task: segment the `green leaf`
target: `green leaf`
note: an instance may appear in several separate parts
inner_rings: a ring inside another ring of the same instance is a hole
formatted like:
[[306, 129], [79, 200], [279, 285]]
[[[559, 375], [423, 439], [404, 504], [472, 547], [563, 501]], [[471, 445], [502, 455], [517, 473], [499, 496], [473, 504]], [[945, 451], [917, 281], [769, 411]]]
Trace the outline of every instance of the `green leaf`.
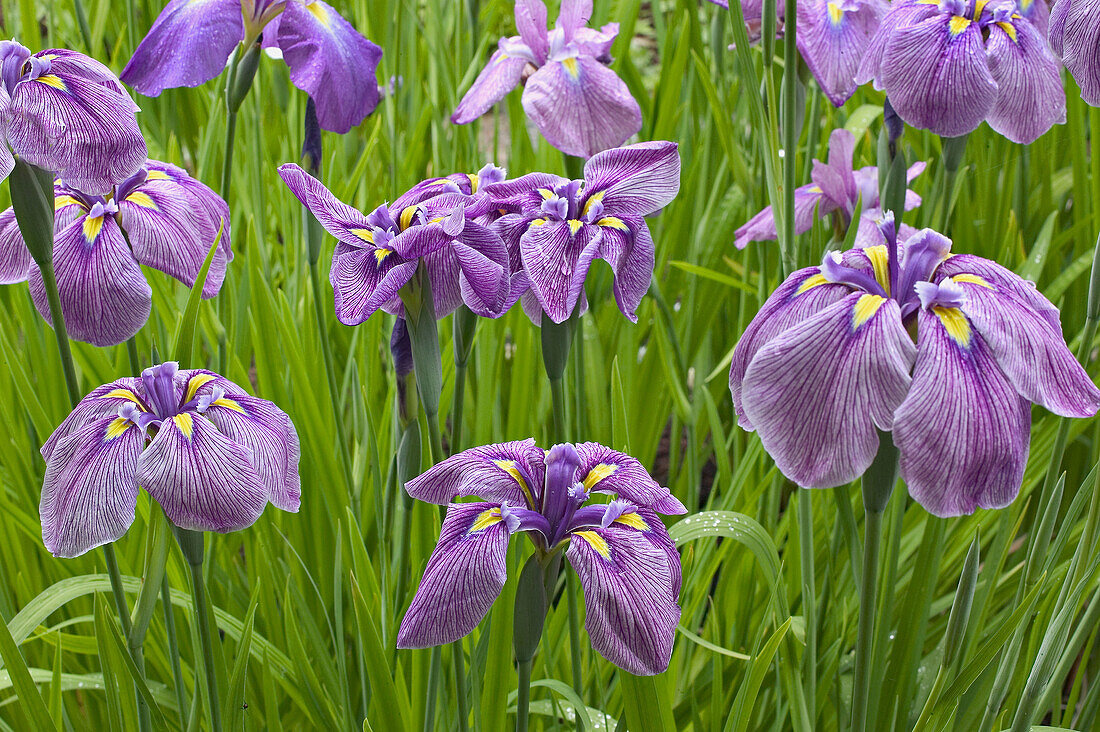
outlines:
[[225, 222], [221, 222], [218, 233], [206, 256], [190, 292], [185, 309], [179, 322], [171, 351], [172, 357], [179, 361], [183, 368], [189, 368], [191, 364], [194, 341], [194, 336], [199, 306], [201, 302], [203, 289], [214, 257], [218, 249], [224, 229]]
[[33, 730], [50, 730], [55, 728], [52, 718], [33, 680], [23, 657], [19, 650], [8, 624], [0, 623], [3, 629], [0, 633], [0, 653], [16, 693], [20, 700], [19, 707]]

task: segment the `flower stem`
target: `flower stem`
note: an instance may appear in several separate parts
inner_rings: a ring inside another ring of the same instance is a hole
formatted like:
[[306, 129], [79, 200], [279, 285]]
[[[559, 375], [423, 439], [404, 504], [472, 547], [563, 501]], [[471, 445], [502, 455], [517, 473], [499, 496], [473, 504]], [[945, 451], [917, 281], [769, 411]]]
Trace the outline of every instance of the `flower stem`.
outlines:
[[528, 724], [530, 696], [530, 685], [533, 659], [517, 662], [518, 683], [517, 688], [517, 709], [516, 728], [517, 732], [526, 732], [529, 728]]
[[954, 201], [954, 193], [958, 172], [965, 156], [965, 151], [968, 135], [958, 137], [948, 138], [942, 138], [942, 157], [944, 173], [938, 231], [947, 235]]
[[52, 258], [39, 264], [47, 296], [52, 322], [62, 366], [67, 390], [71, 404], [74, 408], [79, 402], [81, 397], [74, 364], [59, 296]]
[[531, 672], [533, 660], [542, 637], [550, 598], [553, 594], [561, 564], [561, 553], [536, 552], [526, 562], [521, 572], [516, 592], [513, 616], [513, 645], [518, 671], [516, 732], [528, 732]]
[[209, 611], [203, 574], [204, 540], [203, 532], [177, 528], [177, 537], [191, 572], [193, 597], [193, 608], [199, 632], [206, 678], [211, 727], [214, 732], [221, 732], [222, 726], [217, 680], [215, 669], [213, 643], [209, 621]]
[[816, 700], [817, 645], [815, 571], [812, 494], [810, 490], [803, 490], [798, 493], [798, 519], [802, 583], [802, 602], [805, 625], [806, 644], [803, 659], [803, 669], [806, 698], [810, 704], [811, 723], [815, 715]]
[[227, 117], [225, 152], [220, 191], [221, 197], [228, 202], [232, 173], [232, 165], [237, 117], [240, 106], [251, 87], [258, 67], [262, 38], [256, 38], [247, 48], [243, 43], [239, 44], [230, 64], [225, 86]]
[[798, 70], [799, 56], [796, 43], [797, 23], [793, 22], [797, 12], [795, 0], [785, 0], [784, 47], [784, 67], [781, 93], [783, 114], [781, 123], [782, 129], [783, 161], [782, 170], [783, 244], [780, 250], [786, 254], [781, 259], [781, 274], [785, 278], [798, 263], [798, 251], [794, 216], [795, 204], [794, 194], [797, 172], [797, 147], [802, 125], [798, 117]]
[[166, 574], [162, 576], [161, 587], [161, 599], [168, 645], [168, 655], [172, 665], [173, 678], [180, 718], [180, 729], [188, 729], [188, 707], [180, 657], [174, 613], [171, 598], [171, 588]]
[[427, 686], [427, 692], [423, 725], [424, 732], [433, 732], [436, 727], [435, 720], [441, 664], [441, 646], [436, 646], [431, 649], [431, 656]]

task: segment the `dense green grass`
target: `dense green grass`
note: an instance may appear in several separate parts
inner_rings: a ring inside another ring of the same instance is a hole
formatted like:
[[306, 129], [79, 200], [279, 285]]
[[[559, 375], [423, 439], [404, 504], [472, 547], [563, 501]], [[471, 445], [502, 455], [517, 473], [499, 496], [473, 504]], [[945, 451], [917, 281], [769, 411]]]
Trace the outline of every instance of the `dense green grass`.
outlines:
[[[534, 672], [534, 728], [605, 729], [624, 721], [630, 730], [846, 729], [859, 601], [852, 566], [861, 554], [859, 488], [798, 493], [777, 471], [755, 437], [735, 427], [727, 386], [728, 360], [739, 335], [779, 278], [778, 250], [772, 243], [734, 250], [732, 231], [767, 201], [762, 161], [768, 134], [752, 125], [747, 100], [758, 79], [737, 78], [728, 13], [699, 0], [597, 0], [595, 23], [620, 22], [614, 67], [632, 88], [643, 109], [642, 139], [678, 140], [684, 168], [679, 198], [652, 221], [660, 292], [647, 297], [633, 326], [616, 310], [605, 265], [589, 281], [583, 347], [582, 436], [635, 454], [694, 511], [721, 511], [677, 523], [684, 570], [682, 627], [669, 671], [651, 681], [629, 678], [590, 650], [570, 661], [566, 605], [552, 609]], [[232, 195], [234, 258], [220, 296], [200, 309], [195, 359], [280, 405], [292, 416], [302, 440], [302, 508], [297, 516], [270, 509], [253, 528], [208, 540], [208, 585], [222, 637], [215, 647], [227, 726], [270, 729], [350, 728], [419, 729], [425, 712], [430, 651], [394, 651], [395, 630], [439, 531], [436, 507], [414, 505], [410, 551], [402, 557], [392, 538], [401, 502], [394, 477], [395, 387], [388, 352], [390, 319], [379, 314], [357, 328], [342, 327], [331, 313], [332, 293], [311, 290], [301, 208], [274, 171], [279, 163], [298, 160], [305, 96], [290, 85], [284, 64], [265, 58], [239, 119]], [[1009, 509], [950, 520], [936, 520], [897, 489], [886, 515], [871, 704], [873, 729], [909, 729], [917, 721], [941, 664], [946, 624], [969, 547], [981, 542], [975, 593], [962, 648], [943, 670], [927, 729], [977, 730], [1004, 650], [1015, 638], [997, 730], [1009, 728], [1023, 699], [1035, 724], [1092, 730], [1100, 704], [1093, 647], [1098, 635], [1096, 424], [1069, 422], [1064, 461], [1050, 462], [1062, 420], [1036, 408], [1030, 463], [1020, 496]], [[56, 560], [42, 547], [37, 508], [44, 466], [37, 448], [69, 410], [53, 336], [21, 285], [0, 288], [0, 537], [0, 609], [42, 699], [38, 700], [1, 633], [0, 719], [7, 729], [34, 729], [48, 717], [67, 729], [136, 729], [135, 694], [99, 551], [75, 560]], [[475, 126], [454, 127], [447, 118], [499, 36], [514, 33], [510, 2], [356, 0], [336, 7], [385, 51], [378, 77], [397, 81], [374, 115], [344, 137], [326, 133], [323, 179], [340, 198], [367, 211], [425, 177], [501, 163], [514, 175], [536, 170], [564, 172], [563, 156], [527, 131], [517, 93]], [[956, 250], [991, 257], [1033, 279], [1060, 307], [1067, 340], [1091, 355], [1094, 343], [1080, 344], [1095, 234], [1100, 228], [1100, 160], [1089, 157], [1100, 114], [1082, 104], [1070, 80], [1068, 120], [1025, 150], [982, 127], [972, 136], [949, 228]], [[546, 445], [552, 415], [537, 331], [518, 308], [497, 322], [480, 322], [469, 370], [463, 429], [465, 446], [534, 436]], [[54, 44], [88, 52], [119, 71], [161, 7], [159, 0], [88, 1], [92, 49], [85, 48], [71, 3], [4, 0], [2, 30], [34, 50]], [[213, 187], [220, 178], [225, 117], [219, 81], [138, 101], [151, 157], [178, 163]], [[485, 731], [507, 728], [517, 680], [511, 653], [512, 596], [528, 546], [515, 540], [510, 551], [511, 579], [487, 620], [464, 643], [472, 725]], [[144, 650], [155, 720], [175, 729], [202, 682], [186, 564], [174, 547], [167, 567], [186, 689], [176, 695], [164, 616], [157, 609]], [[882, 98], [866, 88], [838, 111], [811, 90], [797, 160], [800, 184], [837, 125], [857, 133], [857, 164], [873, 164]], [[185, 286], [152, 271], [154, 314], [137, 339], [141, 353], [166, 349], [188, 296]], [[131, 373], [125, 349], [73, 344], [83, 390]], [[940, 185], [939, 139], [908, 129], [905, 149], [930, 167], [913, 185], [928, 201], [913, 218], [931, 224]], [[136, 524], [116, 546], [129, 591], [137, 592], [146, 562], [149, 500], [141, 495]], [[455, 690], [447, 646], [436, 728], [457, 728]], [[334, 406], [324, 377], [320, 339], [331, 342], [342, 386]], [[441, 323], [445, 406], [455, 390], [449, 319]], [[832, 233], [823, 225], [800, 239], [803, 262], [816, 261]], [[346, 425], [355, 475], [346, 484], [337, 447], [337, 423]], [[574, 662], [580, 664], [584, 711], [571, 687]], [[320, 332], [312, 308], [321, 297], [329, 318]], [[405, 596], [395, 596], [402, 571], [412, 576]]]

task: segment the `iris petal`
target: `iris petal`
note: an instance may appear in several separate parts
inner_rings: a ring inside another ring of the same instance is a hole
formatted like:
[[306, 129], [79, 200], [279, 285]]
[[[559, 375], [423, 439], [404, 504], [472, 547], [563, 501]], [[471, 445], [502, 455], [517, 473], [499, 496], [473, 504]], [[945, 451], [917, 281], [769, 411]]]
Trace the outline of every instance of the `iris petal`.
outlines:
[[532, 225], [522, 239], [520, 246], [523, 263], [533, 291], [542, 305], [544, 311], [555, 323], [561, 323], [570, 317], [576, 306], [592, 260], [598, 252], [600, 247], [598, 227], [583, 224], [577, 220], [572, 221], [552, 221], [539, 225]]
[[611, 216], [645, 216], [655, 213], [673, 200], [679, 191], [681, 163], [677, 144], [665, 141], [639, 143], [600, 152], [591, 157], [584, 165], [585, 195], [586, 202], [596, 196], [603, 207], [604, 214]]
[[34, 262], [20, 232], [12, 207], [0, 212], [0, 284], [11, 284], [26, 281], [34, 267]]
[[[1010, 21], [1006, 24], [995, 24], [990, 27], [987, 45], [990, 71], [998, 86], [997, 100], [987, 119], [992, 128], [1014, 142], [1029, 144], [1047, 131], [1054, 124], [1066, 123], [1065, 99], [1059, 63], [1053, 58], [1046, 40], [1026, 21]], [[1011, 34], [1004, 29], [1005, 25], [1012, 29]]]
[[587, 490], [616, 495], [640, 507], [648, 508], [660, 513], [670, 515], [686, 513], [686, 509], [680, 501], [670, 494], [670, 490], [656, 482], [636, 458], [630, 456], [594, 442], [584, 442], [575, 445], [580, 458], [578, 477]]
[[524, 58], [508, 55], [505, 51], [497, 49], [492, 55], [489, 60], [462, 99], [451, 117], [451, 121], [456, 124], [467, 124], [483, 115], [520, 83], [524, 69], [530, 61]]
[[533, 439], [475, 447], [447, 458], [424, 473], [406, 483], [405, 487], [410, 496], [420, 500], [445, 506], [459, 496], [477, 496], [484, 499], [516, 505], [536, 505], [535, 497], [541, 489], [544, 476], [544, 452], [536, 446]]
[[128, 403], [135, 404], [145, 396], [144, 387], [140, 379], [132, 377], [126, 377], [98, 387], [85, 396], [50, 436], [39, 451], [48, 464], [53, 452], [61, 441], [91, 421], [118, 414], [119, 408]]

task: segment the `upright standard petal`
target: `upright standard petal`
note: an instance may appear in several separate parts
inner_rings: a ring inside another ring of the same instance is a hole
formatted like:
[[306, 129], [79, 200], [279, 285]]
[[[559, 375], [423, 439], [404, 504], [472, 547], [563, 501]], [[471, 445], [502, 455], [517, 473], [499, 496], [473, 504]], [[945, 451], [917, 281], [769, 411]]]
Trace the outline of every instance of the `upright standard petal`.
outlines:
[[445, 506], [459, 496], [476, 496], [487, 500], [515, 505], [537, 506], [535, 498], [541, 489], [544, 475], [544, 452], [535, 445], [534, 439], [516, 441], [475, 447], [449, 457], [419, 476], [407, 482], [405, 488], [412, 498]]
[[1052, 56], [1047, 42], [1029, 22], [1021, 20], [1010, 20], [990, 26], [987, 47], [990, 73], [998, 85], [997, 100], [987, 119], [992, 128], [1014, 142], [1029, 144], [1049, 130], [1052, 125], [1066, 123], [1065, 95], [1062, 84], [1060, 65]]
[[531, 75], [525, 85], [522, 100], [525, 111], [551, 145], [567, 154], [587, 158], [598, 152], [619, 146], [641, 129], [641, 110], [625, 83], [611, 70], [592, 57], [578, 56], [550, 62]]
[[605, 214], [613, 216], [645, 216], [654, 213], [672, 201], [679, 192], [681, 163], [677, 143], [659, 141], [640, 143], [604, 151], [593, 155], [584, 165], [585, 188], [584, 193], [585, 208], [589, 210], [595, 201], [601, 203]]
[[585, 626], [594, 647], [605, 659], [635, 675], [654, 675], [664, 671], [670, 662], [676, 628], [680, 617], [680, 609], [676, 602], [668, 555], [664, 550], [647, 539], [640, 530], [625, 524], [614, 523], [607, 527], [573, 532], [566, 554], [581, 581], [585, 597]]
[[1027, 458], [1030, 428], [1030, 406], [1005, 377], [981, 336], [972, 329], [966, 317], [955, 308], [920, 309], [918, 317], [918, 352], [910, 392], [895, 414], [893, 436], [900, 453], [900, 471], [911, 495], [932, 514], [943, 517], [972, 513], [976, 508], [999, 508], [1008, 505], [1019, 491]]
[[315, 102], [318, 120], [322, 128], [342, 134], [363, 121], [377, 106], [379, 98], [376, 71], [382, 55], [381, 48], [367, 39], [329, 5], [322, 0], [290, 1], [286, 5], [278, 25], [278, 44], [290, 69], [290, 78], [294, 85], [308, 93]]
[[26, 281], [34, 267], [34, 262], [20, 232], [12, 207], [0, 212], [0, 284], [11, 284]]
[[412, 602], [401, 623], [397, 639], [397, 648], [423, 648], [452, 642], [470, 633], [485, 615], [502, 589], [507, 579], [506, 555], [511, 529], [500, 504], [480, 502], [449, 504], [437, 545], [431, 556]]
[[745, 372], [741, 395], [744, 412], [782, 472], [801, 486], [812, 488], [834, 487], [855, 480], [871, 465], [879, 446], [878, 430], [891, 430], [894, 411], [905, 398], [910, 382], [909, 373], [916, 351], [903, 326], [896, 301], [856, 291], [820, 313], [783, 332], [758, 351]]
[[637, 459], [594, 442], [586, 442], [575, 445], [580, 458], [578, 477], [586, 490], [613, 494], [640, 507], [649, 508], [661, 514], [674, 515], [686, 513], [686, 509], [680, 501], [670, 494], [670, 490], [656, 482]]
[[[113, 217], [109, 215], [84, 216], [55, 236], [54, 263], [62, 311], [70, 337], [99, 346], [115, 345], [126, 341], [138, 332], [148, 319], [151, 310], [152, 292]], [[34, 270], [30, 278], [30, 291], [37, 309], [48, 322], [52, 322], [44, 284], [40, 272]]]
[[938, 13], [932, 17], [894, 31], [891, 35], [884, 53], [879, 80], [897, 114], [908, 124], [947, 137], [961, 136], [977, 128], [994, 107], [998, 95], [997, 84], [988, 66], [981, 29], [977, 23], [945, 13]]
[[120, 75], [121, 80], [147, 96], [156, 97], [166, 88], [197, 86], [216, 77], [222, 72], [233, 49], [244, 37], [244, 26], [240, 0], [172, 0], [159, 15]]
[[502, 49], [498, 49], [493, 54], [472, 85], [463, 97], [450, 119], [454, 124], [467, 124], [483, 115], [520, 83], [525, 67], [530, 63], [527, 59], [517, 56], [512, 56]]
[[533, 290], [547, 315], [556, 323], [564, 322], [571, 316], [578, 302], [592, 260], [598, 252], [600, 244], [598, 227], [584, 225], [581, 221], [574, 219], [569, 221], [550, 221], [540, 224], [536, 221], [521, 239], [520, 248], [523, 264]]
[[269, 492], [252, 463], [249, 449], [223, 436], [213, 424], [200, 415], [185, 412], [163, 421], [156, 436], [140, 457], [137, 470], [138, 481], [161, 506], [172, 523], [181, 528], [199, 531], [216, 531], [222, 533], [243, 529], [251, 525], [259, 518], [268, 502]]
[[138, 488], [137, 465], [144, 441], [143, 431], [124, 418], [108, 416], [89, 422], [63, 439], [48, 458], [40, 504], [40, 511], [44, 544], [51, 553], [60, 557], [75, 557], [96, 547], [119, 539], [133, 522]]

